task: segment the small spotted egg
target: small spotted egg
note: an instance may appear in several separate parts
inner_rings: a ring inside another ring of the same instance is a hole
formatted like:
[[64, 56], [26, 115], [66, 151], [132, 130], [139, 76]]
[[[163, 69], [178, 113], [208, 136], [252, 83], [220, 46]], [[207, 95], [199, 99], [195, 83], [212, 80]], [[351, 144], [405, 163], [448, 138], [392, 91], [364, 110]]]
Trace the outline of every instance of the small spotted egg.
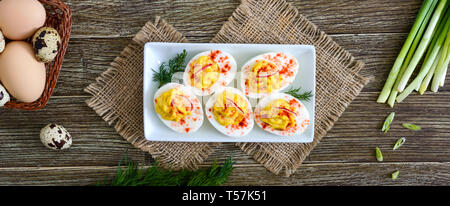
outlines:
[[5, 39], [2, 32], [1, 31], [0, 29], [0, 53], [2, 53], [5, 47]]
[[34, 51], [38, 60], [45, 63], [51, 62], [56, 57], [61, 46], [61, 39], [59, 33], [58, 35], [58, 31], [52, 28], [48, 27], [42, 27], [35, 33], [32, 39]]
[[49, 124], [43, 128], [42, 129], [40, 134], [40, 138], [43, 144], [47, 147], [54, 150], [63, 150], [69, 148], [72, 144], [72, 137], [66, 129], [62, 126], [52, 123], [53, 124]]
[[4, 87], [0, 84], [0, 107], [3, 107], [6, 103], [10, 101], [10, 97], [9, 94]]

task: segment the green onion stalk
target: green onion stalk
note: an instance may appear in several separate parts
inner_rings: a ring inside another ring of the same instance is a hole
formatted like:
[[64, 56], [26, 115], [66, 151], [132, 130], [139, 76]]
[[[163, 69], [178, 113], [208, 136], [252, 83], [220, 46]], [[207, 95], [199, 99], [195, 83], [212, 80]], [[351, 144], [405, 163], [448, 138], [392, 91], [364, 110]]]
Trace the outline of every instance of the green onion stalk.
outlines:
[[[441, 80], [442, 76], [436, 76], [438, 69], [444, 70], [443, 65], [445, 62], [447, 52], [450, 40], [448, 31], [450, 28], [450, 15], [446, 15], [445, 25], [441, 33], [435, 34], [439, 36], [434, 46], [429, 56], [424, 63], [420, 71], [416, 77], [406, 88], [403, 92], [399, 94], [397, 98], [397, 102], [401, 102], [403, 100], [419, 85], [421, 85], [422, 81], [426, 76], [429, 71], [433, 65], [441, 47], [442, 47], [442, 54], [439, 59], [439, 63], [437, 65], [436, 70], [431, 89], [433, 90], [433, 83], [437, 81], [437, 88]], [[444, 42], [445, 39], [445, 44]]]
[[[422, 36], [429, 21], [430, 20], [434, 10], [431, 8], [435, 8], [437, 1], [433, 1], [432, 4], [427, 12], [425, 17], [420, 26], [419, 30], [415, 36], [414, 40], [407, 54], [407, 56], [402, 65], [400, 71], [399, 69], [398, 77], [402, 77], [404, 73], [411, 60], [412, 57]], [[395, 105], [395, 100], [398, 94], [398, 90], [393, 89], [391, 92], [387, 101], [387, 103], [391, 108]], [[397, 88], [400, 82], [400, 78], [396, 78], [393, 88]]]
[[[406, 69], [403, 75], [397, 88], [396, 89], [400, 92], [402, 92], [405, 88], [408, 82], [408, 81], [417, 65], [422, 57], [432, 38], [433, 31], [434, 31], [437, 24], [443, 12], [445, 12], [447, 4], [447, 0], [441, 0], [433, 14], [433, 16], [421, 41], [410, 63]], [[413, 91], [415, 87], [414, 86]], [[398, 97], [397, 100], [399, 99]]]
[[[438, 23], [439, 26], [435, 28], [435, 32], [433, 34], [433, 38], [427, 51], [424, 61], [425, 63], [430, 58], [430, 54], [431, 54], [434, 48], [434, 46], [440, 35], [439, 35], [445, 27], [446, 20], [449, 14], [449, 10], [448, 8], [444, 15], [442, 15]], [[419, 91], [421, 85], [417, 83], [417, 88], [416, 86], [415, 91]], [[435, 61], [440, 57], [436, 57], [435, 59], [434, 57], [434, 61]], [[423, 69], [424, 67], [420, 68]], [[439, 34], [437, 35], [434, 34]]]
[[425, 0], [422, 5], [417, 16], [413, 26], [394, 64], [391, 70], [383, 88], [377, 100], [378, 103], [385, 103], [389, 96], [396, 80], [399, 74], [399, 70], [400, 70], [403, 63], [412, 44], [414, 39], [420, 28], [428, 12], [431, 8], [433, 4], [434, 0]]
[[[442, 77], [440, 84], [440, 87], [443, 87], [445, 82], [445, 76], [447, 75], [445, 75], [447, 73], [449, 62], [450, 64], [450, 58], [447, 58], [444, 64], [444, 69], [445, 67], [444, 73], [443, 71], [444, 75]], [[449, 52], [447, 55], [449, 56]]]
[[428, 87], [429, 84], [433, 76], [438, 63], [440, 56], [441, 58], [442, 52], [442, 47], [440, 51], [439, 52], [439, 53], [430, 69], [420, 85], [419, 92], [421, 95], [425, 92]]
[[[447, 32], [447, 36], [444, 45], [441, 56], [434, 75], [433, 80], [431, 84], [431, 90], [436, 93], [438, 89], [441, 84], [441, 83], [445, 77], [445, 73], [447, 69], [450, 59], [449, 55], [450, 39], [450, 32]], [[446, 26], [449, 27], [450, 27], [450, 26]]]
[[450, 62], [450, 58], [447, 58], [444, 64], [444, 69], [445, 67], [444, 72], [444, 74], [441, 79], [440, 86], [441, 87], [443, 87], [445, 82], [445, 78], [446, 74], [445, 76], [446, 73], [447, 75], [448, 65]]
[[[419, 88], [418, 90], [421, 95], [425, 92], [433, 76], [438, 63], [439, 59], [442, 54], [442, 48], [443, 50], [442, 46], [439, 52], [439, 53], [434, 60], [434, 62], [428, 72], [426, 76], [422, 81], [422, 83], [417, 85]], [[427, 62], [432, 51], [436, 47], [436, 43], [440, 36], [439, 34], [442, 34], [448, 19], [449, 19], [450, 13], [450, 9], [447, 9], [447, 11], [445, 15], [442, 19], [442, 21], [439, 26], [437, 33], [438, 35], [434, 35], [431, 45], [427, 51], [427, 55], [424, 62]], [[416, 89], [417, 91], [417, 86]]]

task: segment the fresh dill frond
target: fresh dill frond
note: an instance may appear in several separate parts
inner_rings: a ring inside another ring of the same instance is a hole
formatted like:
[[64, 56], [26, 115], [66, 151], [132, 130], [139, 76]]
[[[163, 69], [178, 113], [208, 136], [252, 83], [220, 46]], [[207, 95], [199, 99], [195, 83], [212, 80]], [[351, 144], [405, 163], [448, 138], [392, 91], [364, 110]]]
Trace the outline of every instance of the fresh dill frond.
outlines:
[[177, 56], [171, 59], [170, 59], [168, 63], [164, 62], [160, 65], [158, 71], [154, 71], [156, 70], [152, 69], [154, 72], [153, 78], [153, 81], [159, 83], [158, 88], [159, 88], [166, 84], [171, 82], [172, 81], [172, 77], [175, 73], [180, 72], [184, 72], [185, 68], [184, 63], [185, 65], [185, 61], [187, 54], [186, 50], [182, 50], [184, 52], [177, 54]]
[[[102, 184], [96, 184], [99, 186], [216, 186], [224, 184], [227, 180], [233, 169], [233, 162], [230, 157], [226, 160], [222, 166], [219, 166], [215, 160], [212, 165], [206, 169], [201, 169], [193, 171], [187, 170], [183, 170], [176, 172], [169, 170], [165, 170], [158, 167], [158, 163], [156, 160], [154, 165], [146, 169], [142, 166], [140, 166], [135, 162], [129, 159], [127, 153], [124, 159], [119, 162], [115, 177], [110, 181], [106, 181]], [[122, 162], [125, 162], [126, 168], [122, 170]]]
[[200, 170], [196, 172], [193, 173], [190, 179], [187, 184], [187, 186], [215, 186], [224, 184], [227, 180], [229, 175], [231, 172], [233, 168], [232, 169], [233, 162], [230, 157], [225, 161], [225, 162], [222, 167], [219, 166], [215, 160], [212, 165], [211, 167], [206, 170]]
[[309, 101], [310, 101], [311, 97], [313, 97], [312, 91], [301, 92], [301, 87], [297, 88], [294, 88], [292, 87], [286, 92], [285, 93], [290, 95], [300, 100]]

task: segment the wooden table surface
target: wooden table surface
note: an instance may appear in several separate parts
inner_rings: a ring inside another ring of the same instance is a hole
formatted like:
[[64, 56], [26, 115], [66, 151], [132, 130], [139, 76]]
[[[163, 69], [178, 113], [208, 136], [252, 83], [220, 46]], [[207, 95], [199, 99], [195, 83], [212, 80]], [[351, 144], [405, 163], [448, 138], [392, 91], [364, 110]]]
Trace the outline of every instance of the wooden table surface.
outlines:
[[[376, 98], [420, 8], [421, 1], [385, 0], [363, 0], [359, 1], [339, 0], [289, 1], [305, 16], [333, 38], [340, 45], [366, 64], [363, 74], [374, 76], [372, 80], [346, 110], [334, 127], [311, 153], [294, 175], [288, 178], [270, 173], [262, 166], [231, 143], [225, 143], [218, 147], [201, 166], [206, 167], [215, 159], [222, 161], [230, 155], [237, 162], [227, 185], [450, 185], [450, 74], [446, 80], [446, 85], [438, 94], [412, 95], [393, 109], [376, 103]], [[221, 0], [214, 3], [198, 0], [181, 1], [163, 0], [159, 1], [137, 0], [65, 0], [73, 12], [73, 28], [69, 46], [56, 89], [46, 108], [37, 112], [17, 111], [0, 109], [0, 185], [89, 185], [113, 176], [118, 162], [127, 150], [133, 159], [147, 165], [152, 163], [151, 155], [134, 148], [120, 136], [91, 109], [84, 102], [90, 97], [82, 90], [101, 74], [147, 21], [157, 15], [161, 16], [193, 42], [209, 42], [241, 2], [234, 0]], [[51, 122], [62, 123], [74, 136], [72, 147], [67, 151], [55, 152], [48, 149], [40, 142], [39, 133], [42, 127]], [[395, 120], [387, 134], [380, 132], [381, 126], [385, 118], [392, 111], [396, 112]], [[418, 123], [423, 129], [417, 132], [408, 131], [400, 126], [404, 122]], [[390, 149], [399, 137], [406, 137], [406, 144], [396, 151]], [[380, 163], [376, 161], [374, 147], [383, 149], [384, 161]], [[400, 177], [394, 181], [390, 179], [390, 173], [400, 169]]]

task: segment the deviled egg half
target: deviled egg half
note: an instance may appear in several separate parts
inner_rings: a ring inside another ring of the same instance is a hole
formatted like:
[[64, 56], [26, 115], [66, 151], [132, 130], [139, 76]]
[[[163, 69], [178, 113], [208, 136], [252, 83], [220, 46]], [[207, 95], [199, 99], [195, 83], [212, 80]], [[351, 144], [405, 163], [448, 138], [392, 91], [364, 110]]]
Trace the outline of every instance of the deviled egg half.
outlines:
[[211, 94], [217, 90], [221, 87], [224, 87], [230, 83], [234, 78], [236, 74], [237, 70], [237, 65], [235, 60], [233, 56], [226, 52], [219, 50], [211, 50], [209, 51], [202, 52], [196, 55], [188, 62], [187, 66], [183, 75], [183, 80], [185, 85], [191, 87], [195, 95], [202, 96], [206, 96]]
[[155, 110], [162, 122], [171, 129], [179, 133], [192, 133], [198, 130], [201, 126], [203, 122], [203, 112], [201, 104], [197, 97], [191, 92], [190, 88], [180, 84], [176, 83], [168, 83], [157, 90], [154, 96], [154, 104]]
[[297, 99], [290, 95], [282, 93], [277, 93], [266, 97], [261, 100], [257, 105], [255, 109], [255, 118], [256, 124], [264, 130], [277, 135], [284, 136], [292, 136], [300, 134], [304, 132], [310, 124], [310, 117], [308, 111], [304, 105]]
[[240, 90], [230, 87], [224, 87], [214, 93], [208, 100], [205, 106], [205, 112], [208, 119], [215, 128], [220, 132], [228, 136], [233, 137], [241, 137], [247, 135], [252, 129], [254, 125], [253, 114], [251, 105], [249, 101], [243, 94]]
[[242, 72], [241, 87], [245, 94], [247, 96], [251, 98], [261, 98], [284, 89], [290, 85], [294, 80], [297, 74], [299, 67], [297, 59], [290, 55], [280, 52], [272, 52], [259, 55], [251, 59], [244, 64], [241, 70]]

